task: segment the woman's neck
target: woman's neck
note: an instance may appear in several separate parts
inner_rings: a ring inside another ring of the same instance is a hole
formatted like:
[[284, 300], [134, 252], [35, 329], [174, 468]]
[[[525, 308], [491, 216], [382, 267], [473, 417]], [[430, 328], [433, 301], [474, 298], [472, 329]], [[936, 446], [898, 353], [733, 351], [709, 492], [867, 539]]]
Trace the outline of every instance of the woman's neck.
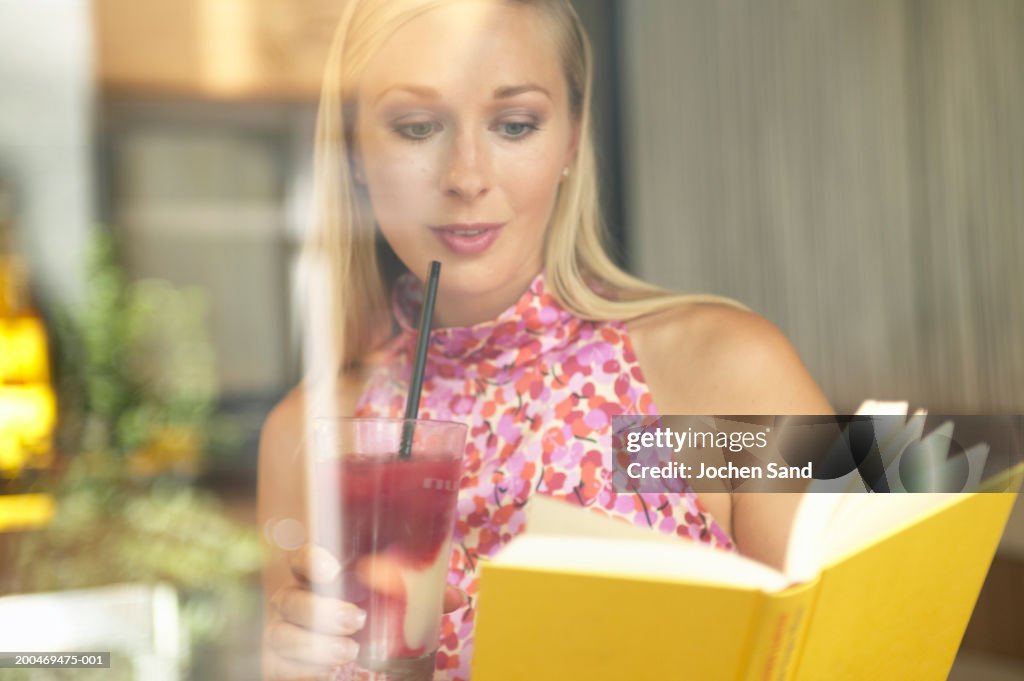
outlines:
[[493, 291], [457, 293], [439, 291], [435, 306], [434, 328], [467, 327], [494, 320], [503, 312], [519, 300], [541, 269], [524, 268], [524, 273]]

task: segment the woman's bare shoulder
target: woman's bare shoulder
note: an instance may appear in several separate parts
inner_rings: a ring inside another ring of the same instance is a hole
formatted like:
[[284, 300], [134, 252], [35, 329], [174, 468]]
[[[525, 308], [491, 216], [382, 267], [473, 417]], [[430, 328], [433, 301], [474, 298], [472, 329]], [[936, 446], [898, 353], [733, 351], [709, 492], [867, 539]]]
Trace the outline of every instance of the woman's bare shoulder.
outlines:
[[832, 413], [831, 406], [805, 367], [794, 347], [780, 330], [764, 317], [743, 309], [715, 303], [683, 303], [670, 309], [629, 322], [628, 327], [637, 357], [657, 407], [664, 414], [809, 414]]
[[[272, 408], [264, 422], [261, 432], [261, 449], [268, 445], [272, 446], [274, 450], [284, 451], [288, 446], [295, 447], [301, 440], [305, 430], [305, 423], [308, 418], [327, 415], [327, 408], [314, 397], [315, 387], [303, 382], [294, 387]], [[364, 383], [364, 373], [359, 371], [350, 371], [344, 373], [326, 392], [326, 397], [333, 397], [333, 400], [319, 400], [331, 403], [330, 410], [337, 415], [350, 416], [354, 413], [356, 404]], [[324, 397], [324, 393], [317, 396]]]
[[[306, 484], [304, 458], [307, 423], [310, 418], [329, 414], [325, 409], [317, 407], [317, 401], [332, 402], [332, 400], [320, 400], [323, 396], [317, 389], [304, 382], [289, 391], [272, 409], [265, 420], [261, 431], [258, 461], [258, 494], [260, 515], [263, 520], [276, 517], [299, 517], [302, 511]], [[362, 382], [361, 374], [347, 373], [330, 387], [326, 395], [334, 394], [333, 414], [352, 415]]]
[[306, 389], [302, 383], [293, 388], [281, 399], [275, 405], [269, 413], [263, 424], [261, 437], [265, 438], [295, 428], [300, 421], [304, 409]]
[[[656, 407], [663, 414], [833, 414], [830, 404], [805, 367], [791, 343], [775, 325], [755, 313], [721, 304], [687, 303], [629, 323], [630, 337]], [[778, 568], [782, 567], [792, 518], [800, 497], [794, 494], [707, 494], [702, 494], [703, 502], [732, 536], [743, 554]]]

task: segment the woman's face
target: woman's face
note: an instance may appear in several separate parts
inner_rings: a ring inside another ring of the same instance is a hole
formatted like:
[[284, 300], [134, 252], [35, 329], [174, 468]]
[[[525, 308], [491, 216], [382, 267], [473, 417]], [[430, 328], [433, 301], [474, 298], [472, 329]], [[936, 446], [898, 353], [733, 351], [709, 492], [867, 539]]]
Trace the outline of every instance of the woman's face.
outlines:
[[368, 190], [377, 224], [399, 258], [421, 279], [434, 259], [443, 263], [436, 315], [442, 325], [472, 324], [495, 316], [519, 296], [542, 267], [544, 237], [563, 175], [575, 152], [577, 134], [561, 60], [544, 17], [532, 8], [482, 0], [461, 0], [423, 14], [401, 27], [372, 59], [357, 90], [358, 113], [354, 144], [356, 177]]

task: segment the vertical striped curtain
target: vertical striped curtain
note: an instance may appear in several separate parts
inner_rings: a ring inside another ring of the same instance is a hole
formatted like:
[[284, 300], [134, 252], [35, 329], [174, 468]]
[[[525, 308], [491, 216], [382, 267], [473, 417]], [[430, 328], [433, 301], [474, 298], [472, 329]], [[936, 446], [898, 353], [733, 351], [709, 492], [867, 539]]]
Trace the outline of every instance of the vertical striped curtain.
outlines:
[[852, 410], [865, 398], [904, 399], [935, 412], [1024, 412], [1024, 4], [1018, 0], [719, 0], [645, 0], [624, 3], [622, 13], [624, 193], [633, 270], [655, 282], [684, 290], [717, 292], [735, 297], [775, 322], [792, 340], [838, 410]]

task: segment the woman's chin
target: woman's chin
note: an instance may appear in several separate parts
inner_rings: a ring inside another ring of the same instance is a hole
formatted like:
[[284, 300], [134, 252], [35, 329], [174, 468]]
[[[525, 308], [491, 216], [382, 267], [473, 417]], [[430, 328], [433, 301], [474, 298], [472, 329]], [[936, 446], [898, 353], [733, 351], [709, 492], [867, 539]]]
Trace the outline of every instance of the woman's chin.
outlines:
[[442, 261], [442, 267], [439, 285], [439, 294], [453, 299], [470, 300], [476, 296], [492, 295], [509, 284], [508, 277], [503, 277], [492, 267], [482, 266], [475, 263], [452, 263]]

